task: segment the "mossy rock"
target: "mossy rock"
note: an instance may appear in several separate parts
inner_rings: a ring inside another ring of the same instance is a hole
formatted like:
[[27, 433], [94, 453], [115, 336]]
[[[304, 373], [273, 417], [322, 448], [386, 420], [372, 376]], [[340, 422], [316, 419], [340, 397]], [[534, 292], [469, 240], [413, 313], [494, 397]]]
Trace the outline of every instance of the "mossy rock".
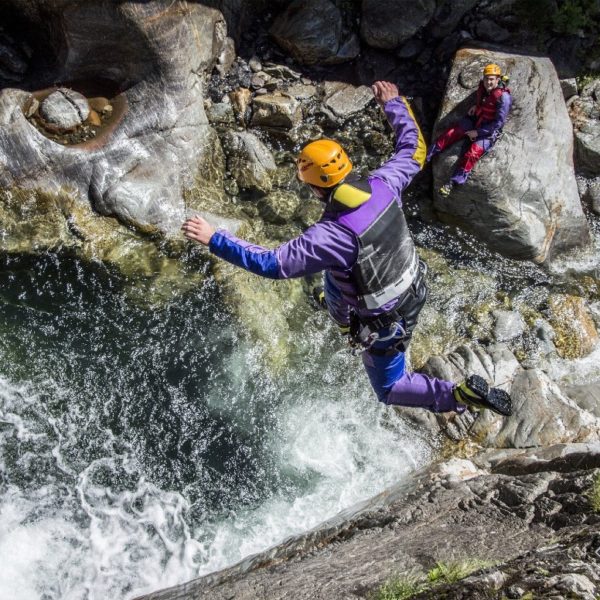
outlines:
[[598, 333], [592, 318], [585, 304], [585, 300], [581, 297], [570, 295], [557, 294], [550, 297], [548, 302], [549, 310], [549, 321], [556, 334], [554, 342], [558, 353], [562, 358], [571, 359], [582, 358], [590, 353], [598, 341]]
[[202, 277], [198, 269], [188, 268], [181, 261], [178, 255], [171, 255], [153, 241], [140, 236], [120, 223], [116, 219], [95, 214], [87, 203], [80, 201], [69, 190], [52, 193], [34, 189], [15, 189], [0, 191], [0, 221], [2, 225], [0, 240], [0, 251], [12, 255], [36, 256], [46, 252], [66, 253], [75, 256], [88, 263], [100, 262], [119, 273], [127, 282], [126, 291], [130, 292], [132, 297], [149, 304], [161, 303], [172, 296], [175, 291], [183, 291], [200, 284]]

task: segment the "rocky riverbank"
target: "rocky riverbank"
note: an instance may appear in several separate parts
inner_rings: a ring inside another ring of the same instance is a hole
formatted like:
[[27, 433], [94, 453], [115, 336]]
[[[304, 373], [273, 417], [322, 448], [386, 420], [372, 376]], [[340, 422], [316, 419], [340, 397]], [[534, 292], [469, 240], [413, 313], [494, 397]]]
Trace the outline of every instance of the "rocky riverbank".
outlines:
[[597, 443], [553, 446], [523, 451], [493, 451], [479, 455], [472, 460], [454, 459], [429, 467], [360, 506], [350, 509], [312, 532], [286, 541], [274, 549], [247, 559], [235, 567], [174, 588], [144, 596], [142, 600], [167, 600], [195, 598], [280, 599], [293, 597], [300, 599], [369, 598], [383, 584], [402, 574], [411, 574], [413, 582], [437, 565], [468, 561], [494, 565], [472, 574], [462, 582], [413, 597], [460, 598], [470, 597], [521, 598], [527, 593], [562, 594], [557, 597], [595, 598], [600, 586], [598, 567], [600, 513], [589, 494], [600, 485], [594, 473], [600, 466], [600, 447]]

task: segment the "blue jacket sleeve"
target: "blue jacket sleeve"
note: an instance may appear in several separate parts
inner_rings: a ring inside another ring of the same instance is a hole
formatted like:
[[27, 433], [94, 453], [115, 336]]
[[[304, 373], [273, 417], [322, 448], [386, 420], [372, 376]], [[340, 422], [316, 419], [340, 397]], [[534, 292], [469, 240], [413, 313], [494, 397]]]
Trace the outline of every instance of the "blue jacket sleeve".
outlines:
[[211, 253], [239, 267], [261, 276], [273, 279], [279, 279], [279, 266], [275, 251], [264, 248], [238, 239], [232, 236], [223, 230], [218, 230], [211, 238], [209, 245]]

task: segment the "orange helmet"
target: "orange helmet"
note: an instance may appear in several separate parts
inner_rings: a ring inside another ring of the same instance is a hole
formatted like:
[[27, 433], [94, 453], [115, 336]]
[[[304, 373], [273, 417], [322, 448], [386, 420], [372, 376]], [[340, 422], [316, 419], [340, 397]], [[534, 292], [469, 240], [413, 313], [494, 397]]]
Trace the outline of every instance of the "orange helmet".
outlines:
[[320, 139], [306, 145], [299, 154], [297, 161], [298, 178], [305, 183], [324, 188], [333, 187], [343, 180], [352, 171], [352, 164], [343, 148], [337, 142], [327, 139]]
[[497, 64], [491, 63], [487, 65], [486, 65], [483, 70], [483, 75], [485, 76], [490, 75], [501, 76], [501, 69]]

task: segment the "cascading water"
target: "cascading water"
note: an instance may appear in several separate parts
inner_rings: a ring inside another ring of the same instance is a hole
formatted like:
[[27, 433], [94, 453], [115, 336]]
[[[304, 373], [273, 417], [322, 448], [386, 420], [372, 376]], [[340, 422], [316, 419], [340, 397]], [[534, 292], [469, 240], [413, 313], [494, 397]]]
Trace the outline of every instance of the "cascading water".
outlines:
[[199, 292], [175, 298], [158, 310], [131, 303], [118, 280], [101, 269], [91, 269], [71, 259], [46, 256], [26, 266], [9, 263], [1, 274], [0, 332], [0, 553], [4, 563], [0, 578], [0, 599], [62, 599], [130, 597], [217, 570], [313, 526], [358, 501], [376, 494], [428, 459], [432, 445], [375, 400], [357, 359], [346, 352], [324, 314], [315, 314], [293, 346], [293, 366], [277, 378], [266, 371], [259, 351], [240, 334], [240, 327], [222, 307], [216, 287], [209, 278]]

